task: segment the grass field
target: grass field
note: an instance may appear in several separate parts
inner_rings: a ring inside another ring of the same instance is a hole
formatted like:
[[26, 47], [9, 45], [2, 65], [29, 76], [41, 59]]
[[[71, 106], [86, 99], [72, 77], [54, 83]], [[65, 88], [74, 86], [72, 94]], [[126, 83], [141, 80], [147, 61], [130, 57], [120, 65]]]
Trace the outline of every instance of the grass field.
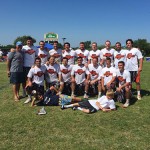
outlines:
[[[144, 62], [144, 66], [143, 71], [141, 76], [142, 84], [142, 94], [143, 96], [141, 101], [137, 101], [127, 109], [121, 108], [121, 103], [116, 103], [117, 107], [118, 107], [117, 111], [109, 112], [98, 112], [94, 114], [85, 114], [80, 111], [72, 111], [71, 109], [63, 110], [63, 111], [58, 107], [46, 107], [47, 115], [40, 116], [36, 114], [40, 107], [32, 107], [28, 104], [24, 104], [25, 99], [23, 99], [19, 102], [14, 102], [13, 99], [11, 86], [7, 77], [6, 70], [6, 63], [0, 63], [0, 149], [13, 150], [40, 150], [55, 149], [96, 150], [119, 150], [117, 149], [126, 150], [150, 150], [150, 77], [150, 62]], [[136, 95], [136, 91], [134, 94]]]

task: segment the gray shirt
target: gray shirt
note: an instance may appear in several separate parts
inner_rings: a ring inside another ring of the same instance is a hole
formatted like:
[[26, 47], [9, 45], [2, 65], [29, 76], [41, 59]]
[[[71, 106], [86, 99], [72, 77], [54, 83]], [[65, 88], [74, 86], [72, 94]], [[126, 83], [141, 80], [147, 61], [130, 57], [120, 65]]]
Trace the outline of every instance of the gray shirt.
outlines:
[[10, 61], [10, 72], [23, 72], [23, 53], [21, 52], [10, 52], [8, 56], [8, 60]]

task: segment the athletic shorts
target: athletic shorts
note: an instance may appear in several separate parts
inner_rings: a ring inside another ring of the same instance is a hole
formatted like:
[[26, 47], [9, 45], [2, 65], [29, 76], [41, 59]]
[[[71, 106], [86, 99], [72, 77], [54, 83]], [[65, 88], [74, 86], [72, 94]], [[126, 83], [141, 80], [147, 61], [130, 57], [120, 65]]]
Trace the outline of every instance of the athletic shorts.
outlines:
[[90, 113], [94, 113], [98, 111], [90, 104], [88, 100], [86, 101], [82, 101], [78, 103], [80, 107], [85, 109], [89, 109]]
[[139, 83], [140, 81], [140, 72], [136, 71], [130, 71], [131, 81], [132, 82], [134, 82]]
[[44, 95], [44, 86], [36, 84], [37, 83], [33, 83], [31, 87], [29, 86], [28, 85], [26, 89], [29, 94], [32, 93], [32, 92], [34, 89], [37, 93], [37, 95]]
[[10, 75], [10, 83], [13, 84], [24, 83], [24, 76], [23, 72], [11, 72]]
[[31, 68], [32, 67], [23, 67], [24, 78], [25, 82], [27, 80], [27, 76]]
[[62, 94], [58, 97], [60, 97], [60, 101], [59, 105], [66, 105], [71, 103], [72, 99], [72, 97], [67, 95]]

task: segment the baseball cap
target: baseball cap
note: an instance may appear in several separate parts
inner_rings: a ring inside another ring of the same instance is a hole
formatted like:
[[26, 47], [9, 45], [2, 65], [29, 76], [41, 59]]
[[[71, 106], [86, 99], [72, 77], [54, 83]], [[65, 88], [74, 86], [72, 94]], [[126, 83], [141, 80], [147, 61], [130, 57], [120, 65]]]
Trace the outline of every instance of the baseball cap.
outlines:
[[16, 46], [22, 45], [21, 46], [23, 45], [21, 41], [19, 41], [16, 43]]

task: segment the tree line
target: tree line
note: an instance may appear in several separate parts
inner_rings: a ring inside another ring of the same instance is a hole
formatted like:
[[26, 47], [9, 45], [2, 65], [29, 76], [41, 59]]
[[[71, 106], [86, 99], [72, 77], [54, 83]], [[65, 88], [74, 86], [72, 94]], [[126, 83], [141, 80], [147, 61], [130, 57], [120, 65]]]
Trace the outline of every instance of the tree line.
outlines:
[[[138, 39], [134, 41], [134, 47], [136, 47], [140, 49], [144, 56], [150, 56], [150, 43], [146, 40], [148, 39]], [[20, 36], [15, 39], [12, 45], [10, 44], [5, 46], [0, 44], [0, 49], [4, 50], [3, 51], [3, 52], [7, 52], [11, 49], [9, 48], [15, 48], [16, 42], [18, 41], [22, 41], [23, 45], [26, 45], [27, 38], [32, 36], [26, 36], [25, 34], [24, 36]], [[83, 42], [85, 43], [85, 48], [89, 50], [91, 49], [91, 41], [87, 41]], [[98, 48], [101, 49], [105, 47], [104, 45], [99, 45]], [[62, 48], [63, 48], [63, 46], [60, 42], [59, 44], [59, 47]], [[32, 37], [33, 41], [33, 43], [36, 43], [36, 39], [35, 39]], [[111, 46], [114, 48], [115, 48], [115, 46]], [[78, 47], [74, 48], [75, 49]], [[124, 46], [123, 48], [125, 48]]]

